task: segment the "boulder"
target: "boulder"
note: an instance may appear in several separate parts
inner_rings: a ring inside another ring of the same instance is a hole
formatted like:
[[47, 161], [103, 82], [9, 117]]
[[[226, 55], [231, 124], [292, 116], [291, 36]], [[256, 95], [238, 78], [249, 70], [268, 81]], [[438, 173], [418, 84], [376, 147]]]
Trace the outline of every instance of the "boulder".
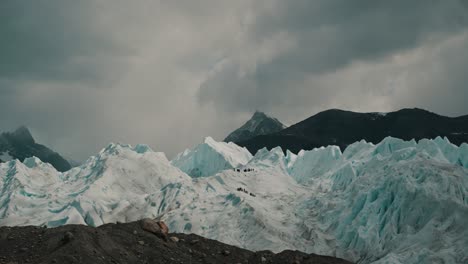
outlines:
[[142, 220], [141, 221], [141, 228], [146, 231], [152, 233], [161, 238], [166, 239], [167, 239], [168, 234], [169, 230], [166, 224], [162, 221], [156, 221], [152, 219], [146, 218]]
[[169, 229], [167, 225], [162, 221], [157, 221], [157, 223], [161, 229], [161, 230], [165, 235], [166, 236], [168, 235], [169, 231]]
[[74, 237], [73, 233], [72, 233], [68, 231], [69, 232], [66, 232], [62, 239], [62, 240], [64, 243], [68, 243], [72, 241], [74, 238]]

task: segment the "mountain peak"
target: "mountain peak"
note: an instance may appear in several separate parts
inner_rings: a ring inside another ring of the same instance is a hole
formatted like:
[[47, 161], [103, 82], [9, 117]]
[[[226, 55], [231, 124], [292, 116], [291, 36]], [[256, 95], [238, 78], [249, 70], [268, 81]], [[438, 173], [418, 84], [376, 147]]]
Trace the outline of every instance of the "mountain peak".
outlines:
[[238, 129], [231, 133], [224, 141], [227, 142], [239, 142], [247, 140], [259, 135], [263, 135], [275, 133], [282, 130], [287, 127], [275, 118], [271, 117], [264, 113], [260, 111], [256, 111], [251, 118], [242, 126]]
[[252, 117], [252, 119], [255, 118], [268, 118], [268, 116], [263, 112], [257, 110], [257, 112], [256, 110]]
[[43, 145], [36, 143], [31, 133], [28, 128], [24, 126], [21, 126], [12, 132], [5, 132], [0, 135], [0, 153], [6, 153], [13, 159], [17, 159], [22, 161], [33, 156], [39, 158], [42, 162], [49, 163], [53, 166], [60, 171], [66, 171], [71, 168], [70, 164], [62, 157], [57, 153]]
[[21, 141], [27, 143], [35, 143], [34, 139], [28, 128], [24, 126], [21, 126], [15, 130], [11, 135], [15, 140]]

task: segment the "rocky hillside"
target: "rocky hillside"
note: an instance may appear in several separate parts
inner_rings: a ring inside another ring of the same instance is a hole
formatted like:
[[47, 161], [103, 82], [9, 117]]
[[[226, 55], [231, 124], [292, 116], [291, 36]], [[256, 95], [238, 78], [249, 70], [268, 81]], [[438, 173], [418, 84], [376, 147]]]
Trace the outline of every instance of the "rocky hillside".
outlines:
[[286, 128], [278, 119], [271, 117], [262, 112], [256, 111], [251, 119], [242, 126], [236, 130], [231, 133], [223, 142], [233, 142], [235, 143], [248, 140], [252, 138], [257, 136], [270, 134], [278, 132]]
[[245, 141], [235, 143], [246, 148], [253, 154], [263, 147], [270, 149], [279, 146], [284, 150], [289, 150], [296, 153], [302, 149], [307, 150], [322, 146], [335, 145], [340, 147], [342, 151], [350, 144], [362, 140], [376, 144], [389, 136], [406, 140], [434, 139], [439, 136], [446, 137], [453, 143], [457, 145], [468, 141], [468, 115], [454, 118], [443, 116], [421, 109], [403, 109], [395, 112], [385, 113], [359, 113], [335, 109], [324, 111], [276, 133], [257, 136]]
[[51, 229], [30, 226], [24, 227], [0, 227], [0, 263], [154, 263], [185, 263], [189, 264], [204, 263], [292, 263], [335, 264], [345, 264], [350, 262], [335, 258], [302, 253], [297, 251], [284, 251], [278, 254], [274, 254], [269, 251], [253, 252], [194, 235], [178, 234], [166, 234], [164, 230], [160, 230], [156, 221], [146, 219], [142, 221], [123, 224], [108, 224], [96, 228], [80, 225], [69, 225]]
[[35, 156], [44, 162], [50, 163], [52, 165], [59, 171], [68, 171], [71, 167], [70, 163], [57, 153], [51, 150], [43, 145], [36, 143], [29, 130], [25, 127], [21, 127], [13, 132], [7, 132], [0, 134], [0, 162], [5, 162], [12, 159], [16, 159], [23, 161], [27, 158]]

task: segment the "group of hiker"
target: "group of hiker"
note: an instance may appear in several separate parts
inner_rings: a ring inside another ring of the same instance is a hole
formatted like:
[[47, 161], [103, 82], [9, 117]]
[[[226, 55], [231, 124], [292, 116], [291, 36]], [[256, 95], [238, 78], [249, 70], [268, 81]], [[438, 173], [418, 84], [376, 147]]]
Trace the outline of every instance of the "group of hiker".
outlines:
[[[256, 171], [252, 168], [245, 168], [243, 169], [237, 168], [232, 169], [236, 172], [240, 173], [241, 172], [248, 173], [246, 172], [251, 172]], [[257, 196], [253, 193], [249, 192], [244, 188], [241, 187], [237, 188], [237, 191], [241, 191], [247, 194], [248, 194], [253, 197], [255, 197]]]
[[253, 197], [256, 197], [256, 195], [250, 192], [249, 192], [245, 189], [241, 187], [240, 187], [236, 189], [238, 190], [236, 191], [241, 191], [247, 194], [248, 194]]
[[256, 171], [252, 168], [244, 168], [243, 170], [238, 168], [237, 168], [232, 169], [236, 172], [243, 172], [241, 171], [245, 172], [249, 172]]

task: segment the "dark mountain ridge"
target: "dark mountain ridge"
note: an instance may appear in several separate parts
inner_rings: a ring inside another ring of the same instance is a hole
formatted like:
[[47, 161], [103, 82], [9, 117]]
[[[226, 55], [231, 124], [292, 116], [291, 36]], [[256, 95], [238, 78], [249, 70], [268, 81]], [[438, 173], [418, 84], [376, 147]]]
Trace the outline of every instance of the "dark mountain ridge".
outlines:
[[49, 163], [55, 167], [59, 171], [68, 171], [71, 167], [68, 161], [63, 158], [62, 156], [43, 145], [36, 143], [33, 137], [30, 132], [26, 127], [22, 126], [13, 132], [5, 132], [0, 135], [0, 154], [7, 154], [12, 158], [22, 161], [27, 158], [34, 156], [45, 162]]
[[287, 127], [277, 119], [269, 116], [262, 112], [256, 111], [250, 120], [247, 121], [244, 125], [237, 129], [226, 137], [225, 142], [239, 142], [248, 140], [256, 136], [263, 135], [271, 134], [282, 130]]
[[378, 143], [386, 137], [390, 136], [406, 140], [419, 140], [425, 138], [432, 139], [438, 137], [447, 137], [452, 143], [459, 145], [468, 141], [468, 115], [457, 117], [446, 117], [421, 109], [416, 108], [412, 109], [405, 109], [388, 113], [360, 113], [335, 109], [324, 111], [276, 133], [265, 135], [257, 136], [245, 141], [235, 142], [239, 145], [247, 147], [253, 154], [263, 147], [270, 149], [278, 146], [296, 153], [301, 149], [308, 150], [318, 147], [332, 145], [337, 145], [343, 150], [349, 145], [357, 141], [364, 140], [374, 143]]

